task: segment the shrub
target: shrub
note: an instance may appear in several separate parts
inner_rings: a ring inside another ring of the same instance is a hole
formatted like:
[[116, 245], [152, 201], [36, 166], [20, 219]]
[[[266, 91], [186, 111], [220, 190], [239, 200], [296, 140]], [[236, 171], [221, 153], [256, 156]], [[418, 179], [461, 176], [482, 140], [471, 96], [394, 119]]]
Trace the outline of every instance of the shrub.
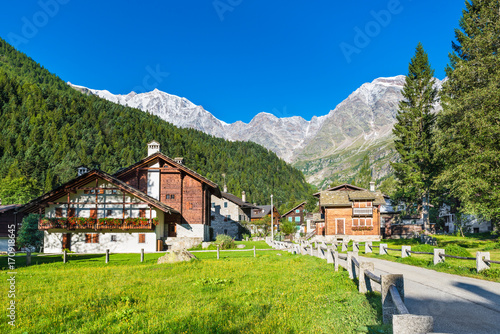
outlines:
[[472, 254], [466, 249], [456, 244], [449, 244], [445, 246], [445, 254], [456, 256], [467, 257], [472, 257]]
[[220, 246], [220, 249], [232, 249], [236, 248], [236, 246], [234, 240], [234, 239], [227, 235], [223, 234], [218, 234], [220, 235], [217, 235], [215, 243], [216, 244]]

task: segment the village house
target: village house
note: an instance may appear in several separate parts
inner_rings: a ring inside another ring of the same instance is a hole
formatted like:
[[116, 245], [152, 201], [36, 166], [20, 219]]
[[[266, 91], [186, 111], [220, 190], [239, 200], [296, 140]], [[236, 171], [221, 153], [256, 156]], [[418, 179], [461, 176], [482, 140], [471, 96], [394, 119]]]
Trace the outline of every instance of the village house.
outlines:
[[[18, 213], [17, 210], [23, 205], [17, 204], [13, 204], [11, 205], [0, 205], [0, 252], [7, 252], [9, 245], [9, 239], [15, 240], [18, 235], [20, 227], [21, 229], [22, 220], [24, 216], [22, 213]], [[14, 231], [15, 238], [9, 238], [13, 235], [8, 231]], [[16, 246], [11, 242], [10, 246]]]
[[246, 202], [246, 195], [244, 190], [242, 193], [242, 199], [228, 192], [226, 186], [223, 191], [220, 198], [212, 194], [211, 205], [212, 214], [211, 219], [211, 226], [215, 237], [220, 234], [228, 235], [235, 239], [240, 240], [245, 229], [239, 222], [251, 222], [251, 217], [252, 209], [257, 208], [250, 203]]
[[[449, 205], [443, 204], [439, 211], [439, 217], [444, 220], [444, 232], [452, 234], [457, 231], [457, 226], [463, 226], [463, 233], [480, 233], [489, 232], [493, 231], [493, 224], [489, 221], [482, 219], [478, 216], [465, 214], [457, 217], [457, 213], [452, 211]], [[457, 222], [457, 219], [461, 219], [462, 221]]]
[[306, 214], [305, 208], [306, 202], [302, 202], [287, 212], [282, 215], [281, 216], [282, 221], [284, 219], [295, 223], [297, 227], [297, 233], [307, 233], [306, 218]]
[[347, 184], [340, 185], [315, 194], [319, 201], [320, 210], [324, 217], [324, 223], [316, 222], [316, 238], [328, 240], [335, 238], [348, 238], [352, 240], [363, 241], [373, 241], [381, 239], [380, 222], [380, 207], [386, 203], [382, 193], [375, 190], [375, 186], [372, 182], [369, 190]]
[[[265, 218], [263, 217], [271, 216], [271, 210], [273, 213], [273, 219], [274, 233], [275, 231], [276, 233], [279, 228], [279, 221], [281, 216], [280, 215], [276, 207], [272, 206], [272, 210], [271, 208], [271, 205], [266, 205], [260, 206], [256, 205], [251, 211], [251, 221], [253, 222]], [[254, 228], [256, 227], [252, 226], [252, 233], [254, 233], [259, 232]]]
[[184, 166], [182, 158], [171, 159], [160, 152], [160, 144], [154, 141], [148, 144], [148, 156], [135, 164], [112, 175], [99, 170], [88, 171], [80, 166], [78, 177], [37, 198], [23, 206], [19, 211], [23, 213], [37, 213], [42, 215], [38, 228], [44, 231], [44, 253], [59, 253], [64, 249], [79, 252], [104, 252], [107, 248], [112, 252], [139, 252], [142, 248], [147, 252], [188, 248], [210, 239], [210, 228], [211, 214], [210, 205], [212, 196], [221, 197], [220, 190], [216, 184]]

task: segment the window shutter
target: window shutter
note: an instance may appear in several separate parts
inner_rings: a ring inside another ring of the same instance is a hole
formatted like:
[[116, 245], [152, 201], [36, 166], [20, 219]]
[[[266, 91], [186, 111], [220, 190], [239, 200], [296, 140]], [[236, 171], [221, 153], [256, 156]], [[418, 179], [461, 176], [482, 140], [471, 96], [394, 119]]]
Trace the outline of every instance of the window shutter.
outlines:
[[91, 235], [89, 234], [85, 234], [85, 243], [89, 243], [91, 242], [90, 238], [91, 240]]
[[139, 234], [139, 243], [145, 243], [145, 234]]
[[93, 234], [92, 237], [93, 240], [91, 241], [94, 243], [99, 243], [99, 234]]

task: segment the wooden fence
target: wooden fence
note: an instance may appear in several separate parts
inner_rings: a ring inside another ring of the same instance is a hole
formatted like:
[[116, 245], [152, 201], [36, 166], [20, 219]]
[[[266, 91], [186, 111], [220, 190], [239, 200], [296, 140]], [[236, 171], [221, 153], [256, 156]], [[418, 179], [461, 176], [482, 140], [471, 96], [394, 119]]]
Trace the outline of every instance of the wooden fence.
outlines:
[[[370, 291], [374, 291], [374, 286], [379, 286], [380, 288], [384, 323], [392, 323], [394, 334], [406, 333], [410, 332], [415, 333], [429, 333], [433, 331], [433, 316], [411, 315], [404, 303], [404, 279], [402, 274], [375, 275], [374, 270], [374, 264], [371, 262], [361, 262], [359, 259], [359, 244], [355, 244], [353, 250], [346, 253], [341, 253], [337, 250], [338, 244], [327, 245], [324, 243], [316, 243], [316, 248], [310, 243], [295, 244], [288, 242], [267, 242], [274, 248], [286, 250], [294, 254], [298, 254], [314, 256], [319, 258], [326, 259], [328, 264], [334, 264], [335, 271], [338, 271], [339, 264], [346, 269], [351, 279], [358, 279], [358, 288], [360, 293], [365, 293]], [[347, 246], [343, 242], [342, 250], [347, 251]], [[372, 250], [371, 242], [364, 246]]]

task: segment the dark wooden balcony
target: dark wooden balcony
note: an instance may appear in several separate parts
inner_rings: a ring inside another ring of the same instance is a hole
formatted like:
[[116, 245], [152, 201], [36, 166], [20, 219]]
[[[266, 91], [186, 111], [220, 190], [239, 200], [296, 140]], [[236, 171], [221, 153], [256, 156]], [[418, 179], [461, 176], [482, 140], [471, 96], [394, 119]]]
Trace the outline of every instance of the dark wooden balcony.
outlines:
[[155, 218], [151, 219], [141, 218], [114, 219], [108, 218], [101, 219], [83, 218], [43, 218], [39, 221], [38, 228], [40, 230], [58, 229], [71, 230], [93, 230], [97, 231], [115, 229], [128, 230], [153, 230], [154, 226], [158, 224], [158, 220]]

